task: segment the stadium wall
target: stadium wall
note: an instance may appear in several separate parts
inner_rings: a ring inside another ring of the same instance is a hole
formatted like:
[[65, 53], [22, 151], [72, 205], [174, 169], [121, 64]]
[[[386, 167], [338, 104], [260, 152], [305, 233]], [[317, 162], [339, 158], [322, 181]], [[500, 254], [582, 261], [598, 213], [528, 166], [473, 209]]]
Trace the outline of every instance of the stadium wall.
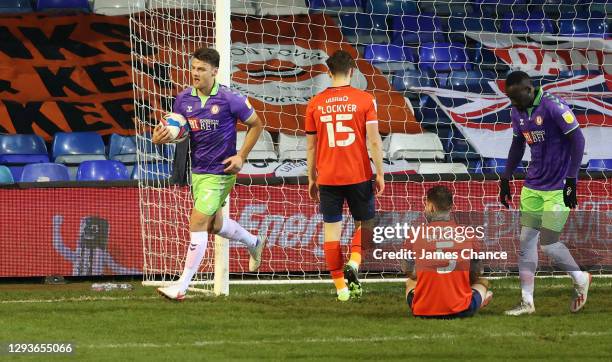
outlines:
[[[0, 277], [120, 275], [141, 275], [144, 260], [141, 233], [148, 226], [151, 237], [162, 236], [186, 240], [186, 235], [167, 236], [163, 226], [173, 223], [187, 223], [187, 215], [181, 220], [169, 220], [156, 224], [141, 224], [139, 212], [139, 190], [131, 182], [115, 183], [91, 183], [86, 187], [75, 187], [75, 183], [58, 184], [54, 187], [23, 184], [0, 188], [3, 209], [0, 215]], [[233, 217], [249, 230], [262, 232], [270, 239], [261, 273], [275, 272], [275, 276], [299, 275], [324, 270], [322, 246], [321, 219], [317, 206], [309, 199], [305, 185], [286, 184], [237, 185], [232, 195], [230, 209]], [[415, 181], [389, 182], [385, 194], [377, 200], [377, 208], [384, 216], [421, 223], [424, 191], [435, 184], [444, 184], [455, 192], [456, 211], [469, 211], [470, 223], [482, 223], [487, 229], [484, 244], [486, 250], [506, 250], [509, 259], [487, 262], [488, 268], [493, 271], [515, 270], [519, 231], [518, 212], [501, 210], [497, 200], [498, 188], [496, 180], [464, 181]], [[577, 262], [590, 269], [609, 271], [612, 260], [609, 250], [612, 238], [611, 177], [599, 179], [587, 179], [579, 183], [580, 212], [574, 212], [562, 237], [575, 252]], [[244, 247], [230, 243], [230, 273], [247, 276], [248, 253]], [[398, 260], [376, 261], [367, 253], [363, 271], [399, 272]], [[353, 227], [352, 223], [345, 223], [342, 243], [347, 247]], [[395, 250], [402, 247], [401, 243], [387, 243], [368, 247]], [[522, 181], [515, 181], [515, 205]], [[184, 250], [179, 250], [168, 255], [184, 255]], [[548, 261], [543, 259], [542, 266], [548, 265]]]

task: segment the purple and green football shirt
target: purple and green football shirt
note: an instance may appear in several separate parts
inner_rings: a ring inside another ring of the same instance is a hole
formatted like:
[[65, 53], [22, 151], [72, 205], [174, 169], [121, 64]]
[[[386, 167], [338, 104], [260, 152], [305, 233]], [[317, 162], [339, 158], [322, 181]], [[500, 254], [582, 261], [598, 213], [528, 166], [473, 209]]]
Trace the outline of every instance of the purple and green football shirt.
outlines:
[[247, 98], [216, 82], [209, 97], [198, 96], [195, 88], [189, 88], [178, 94], [174, 103], [173, 112], [183, 115], [188, 121], [191, 129], [190, 134], [192, 162], [192, 172], [198, 174], [210, 174], [225, 175], [222, 161], [231, 156], [236, 155], [236, 141], [237, 135], [236, 126], [237, 120], [244, 122], [255, 112]]
[[561, 190], [564, 186], [565, 177], [576, 177], [576, 175], [567, 175], [571, 156], [570, 144], [565, 135], [578, 128], [579, 125], [575, 116], [565, 101], [544, 91], [539, 87], [533, 105], [526, 112], [522, 112], [513, 107], [511, 111], [511, 119], [514, 137], [520, 137], [530, 146], [531, 158], [525, 183], [526, 187], [536, 190], [544, 191]]

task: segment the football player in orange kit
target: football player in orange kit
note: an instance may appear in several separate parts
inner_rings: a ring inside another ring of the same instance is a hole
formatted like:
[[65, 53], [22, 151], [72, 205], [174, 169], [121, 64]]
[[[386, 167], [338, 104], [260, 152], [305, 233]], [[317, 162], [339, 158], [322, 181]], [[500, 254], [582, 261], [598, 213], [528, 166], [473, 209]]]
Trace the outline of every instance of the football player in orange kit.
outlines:
[[[366, 139], [369, 145], [376, 171], [375, 183], [378, 195], [382, 194], [384, 187], [382, 152], [382, 141], [378, 131], [378, 124], [375, 99], [372, 95], [351, 86], [350, 81], [355, 68], [355, 62], [348, 52], [339, 50], [326, 60], [332, 85], [311, 99], [306, 110], [305, 131], [307, 135], [307, 157], [310, 198], [319, 199], [324, 223], [324, 249], [326, 264], [337, 290], [338, 300], [343, 301], [360, 297], [362, 292], [358, 276], [358, 271], [361, 261], [361, 244], [368, 239], [372, 229], [375, 210], [371, 168]], [[349, 261], [344, 265], [340, 241], [342, 226], [342, 211], [345, 199], [355, 222], [355, 231], [351, 244], [351, 255]]]
[[[480, 277], [482, 266], [481, 261], [466, 259], [460, 251], [477, 248], [473, 240], [443, 240], [440, 236], [429, 239], [424, 239], [419, 236], [412, 245], [414, 259], [409, 268], [409, 277], [406, 283], [406, 294], [407, 302], [414, 316], [434, 318], [457, 318], [473, 316], [479, 309], [487, 305], [492, 298], [493, 293], [488, 289], [489, 285], [487, 280]], [[459, 226], [456, 222], [452, 221], [450, 213], [453, 205], [453, 196], [450, 190], [443, 186], [435, 186], [427, 191], [425, 214], [428, 221], [426, 226], [433, 230], [438, 227], [443, 228], [455, 228]], [[457, 259], [443, 259], [431, 258], [434, 252], [456, 253]]]

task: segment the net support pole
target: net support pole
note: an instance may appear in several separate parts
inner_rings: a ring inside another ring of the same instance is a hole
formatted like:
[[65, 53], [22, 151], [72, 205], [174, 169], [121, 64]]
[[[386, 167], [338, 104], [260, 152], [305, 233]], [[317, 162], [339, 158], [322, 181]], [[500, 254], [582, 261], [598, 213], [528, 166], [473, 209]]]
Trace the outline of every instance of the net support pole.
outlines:
[[[231, 40], [231, 12], [230, 1], [224, 0], [216, 0], [215, 9], [215, 46], [220, 55], [220, 61], [217, 79], [220, 84], [230, 86], [231, 78], [231, 65], [230, 60]], [[229, 295], [229, 241], [217, 235], [215, 237], [215, 256], [214, 279], [214, 291], [215, 295]], [[229, 216], [229, 195], [222, 210], [223, 216]]]

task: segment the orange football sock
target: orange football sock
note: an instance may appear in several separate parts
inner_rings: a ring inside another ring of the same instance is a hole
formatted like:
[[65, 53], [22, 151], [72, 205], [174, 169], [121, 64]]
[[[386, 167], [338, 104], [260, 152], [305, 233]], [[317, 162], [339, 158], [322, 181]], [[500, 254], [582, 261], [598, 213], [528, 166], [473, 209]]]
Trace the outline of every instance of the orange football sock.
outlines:
[[358, 228], [355, 232], [353, 238], [351, 242], [351, 250], [350, 261], [356, 264], [357, 268], [361, 264], [362, 258], [362, 229]]
[[339, 241], [325, 241], [324, 244], [324, 251], [326, 263], [327, 267], [330, 272], [332, 278], [337, 290], [341, 289], [346, 288], [346, 283], [344, 279], [343, 268], [343, 260], [342, 255], [341, 246]]

